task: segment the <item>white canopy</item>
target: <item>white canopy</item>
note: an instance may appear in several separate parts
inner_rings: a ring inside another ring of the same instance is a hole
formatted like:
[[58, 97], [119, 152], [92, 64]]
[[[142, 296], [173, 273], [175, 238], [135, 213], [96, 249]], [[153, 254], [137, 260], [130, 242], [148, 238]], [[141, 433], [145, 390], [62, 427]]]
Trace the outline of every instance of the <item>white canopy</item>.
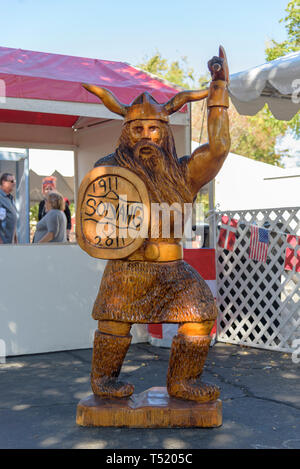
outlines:
[[254, 115], [267, 103], [274, 117], [280, 120], [289, 120], [300, 110], [300, 52], [295, 52], [285, 56], [245, 71], [234, 74], [230, 76], [230, 81], [229, 90], [232, 101], [238, 112], [245, 115]]

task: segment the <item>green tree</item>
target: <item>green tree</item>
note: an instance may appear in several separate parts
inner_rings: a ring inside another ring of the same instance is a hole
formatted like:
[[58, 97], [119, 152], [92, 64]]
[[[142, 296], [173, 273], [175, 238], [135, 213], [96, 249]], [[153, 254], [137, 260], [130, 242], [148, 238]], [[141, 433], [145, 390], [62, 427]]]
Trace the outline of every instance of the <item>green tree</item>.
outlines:
[[[288, 124], [284, 121], [279, 121], [274, 118], [266, 106], [254, 116], [248, 116], [240, 115], [235, 108], [231, 101], [228, 111], [230, 124], [231, 144], [231, 152], [260, 161], [277, 166], [282, 166], [281, 159], [284, 153], [276, 150], [276, 145], [278, 137], [283, 136], [288, 128]], [[193, 124], [192, 131], [192, 139], [200, 144], [204, 143], [208, 140], [207, 129], [205, 124], [206, 118], [206, 104], [202, 102], [192, 103], [192, 120]]]
[[[231, 151], [253, 159], [265, 162], [274, 165], [281, 166], [281, 157], [285, 154], [284, 150], [280, 152], [275, 148], [279, 137], [283, 137], [287, 131], [292, 132], [295, 138], [300, 138], [300, 114], [298, 113], [288, 122], [278, 120], [274, 118], [267, 105], [254, 116], [245, 116], [239, 115], [232, 104], [229, 109], [229, 117], [231, 125]], [[287, 39], [280, 44], [273, 39], [265, 51], [267, 62], [285, 55], [291, 52], [300, 50], [300, 5], [299, 0], [292, 0], [287, 5], [286, 11], [287, 15], [279, 21], [285, 24]], [[203, 119], [203, 115], [197, 103], [198, 109], [193, 114], [195, 125], [193, 135], [193, 139], [197, 138], [197, 132], [202, 133], [205, 141], [207, 137], [205, 130], [201, 132]]]
[[73, 202], [69, 204], [69, 208], [71, 215], [71, 217], [73, 217], [75, 213], [75, 206], [74, 202]]
[[[276, 148], [277, 140], [285, 135], [287, 131], [291, 131], [296, 138], [300, 138], [300, 120], [299, 113], [289, 122], [277, 120], [266, 106], [254, 116], [243, 116], [238, 114], [232, 103], [229, 109], [229, 115], [231, 131], [231, 151], [253, 159], [282, 167], [281, 158], [285, 153], [284, 151], [279, 152]], [[204, 88], [210, 80], [208, 76], [201, 76], [197, 83], [194, 77], [194, 72], [188, 65], [186, 56], [180, 60], [169, 63], [167, 59], [163, 58], [159, 51], [139, 66], [139, 67], [184, 88]], [[282, 43], [277, 43], [274, 39], [266, 49], [266, 59], [269, 61], [293, 51], [300, 50], [300, 23], [299, 0], [292, 0], [287, 5], [286, 11], [287, 15], [279, 21], [284, 23], [287, 33], [287, 40]], [[204, 102], [192, 103], [192, 139], [203, 143], [207, 140], [205, 107]]]
[[30, 219], [30, 223], [37, 223], [38, 221], [38, 215], [39, 207], [39, 203], [36, 203], [30, 207], [29, 215]]
[[[231, 103], [229, 110], [229, 116], [231, 124], [231, 141], [232, 139], [231, 151], [247, 157], [275, 165], [281, 165], [280, 161], [283, 154], [275, 151], [277, 138], [284, 135], [288, 127], [286, 122], [276, 120], [272, 115], [266, 105], [257, 115], [252, 117], [239, 115]], [[194, 77], [194, 71], [190, 68], [186, 57], [170, 62], [157, 51], [154, 55], [140, 63], [138, 67], [148, 72], [167, 80], [172, 83], [182, 88], [188, 89], [193, 88], [205, 88], [210, 80], [209, 75], [202, 76], [196, 81]], [[192, 103], [192, 139], [198, 141], [201, 133], [201, 143], [207, 142], [206, 117], [205, 101], [196, 103]]]
[[39, 203], [36, 203], [30, 207], [29, 214], [30, 233], [30, 242], [32, 242], [33, 238], [36, 228], [36, 224], [38, 223], [38, 219]]
[[[287, 34], [287, 39], [279, 44], [273, 38], [265, 51], [266, 55], [266, 60], [270, 61], [286, 55], [292, 52], [300, 51], [300, 4], [299, 0], [292, 0], [287, 5], [285, 12], [288, 14], [278, 22], [284, 23]], [[300, 115], [298, 112], [287, 124], [287, 128], [291, 131], [296, 138], [300, 138]]]
[[149, 58], [144, 58], [144, 62], [138, 64], [137, 67], [164, 79], [177, 86], [185, 89], [200, 88], [204, 86], [203, 84], [209, 80], [208, 76], [201, 76], [197, 81], [195, 78], [194, 70], [189, 66], [187, 57], [182, 57], [177, 60], [169, 62], [167, 59], [163, 58], [160, 52], [156, 51], [154, 55]]
[[[294, 118], [287, 122], [278, 120], [274, 118], [267, 105], [254, 116], [250, 117], [242, 116], [237, 116], [234, 108], [232, 107], [230, 112], [232, 141], [231, 150], [232, 151], [251, 158], [271, 164], [281, 166], [281, 158], [285, 153], [284, 149], [282, 152], [276, 151], [276, 144], [279, 138], [284, 136], [287, 131], [291, 131], [296, 138], [300, 138], [300, 124], [299, 113], [294, 116]], [[274, 60], [291, 52], [300, 50], [300, 19], [299, 0], [292, 0], [287, 4], [286, 11], [287, 15], [279, 21], [284, 24], [287, 34], [287, 39], [281, 43], [272, 40], [265, 51], [267, 61]]]
[[283, 136], [288, 128], [288, 124], [283, 121], [279, 121], [274, 118], [266, 106], [254, 116], [242, 116], [238, 115], [233, 105], [230, 112], [232, 130], [231, 135], [232, 144], [231, 145], [231, 151], [237, 153], [255, 160], [278, 166], [282, 166], [281, 161], [284, 151], [276, 151], [276, 145], [278, 137]]
[[287, 14], [285, 17], [280, 20], [281, 23], [285, 23], [285, 27], [287, 34], [287, 39], [280, 43], [277, 42], [273, 39], [271, 40], [269, 45], [266, 49], [266, 60], [269, 61], [273, 60], [292, 52], [300, 50], [300, 4], [299, 0], [291, 0], [287, 5], [285, 10]]

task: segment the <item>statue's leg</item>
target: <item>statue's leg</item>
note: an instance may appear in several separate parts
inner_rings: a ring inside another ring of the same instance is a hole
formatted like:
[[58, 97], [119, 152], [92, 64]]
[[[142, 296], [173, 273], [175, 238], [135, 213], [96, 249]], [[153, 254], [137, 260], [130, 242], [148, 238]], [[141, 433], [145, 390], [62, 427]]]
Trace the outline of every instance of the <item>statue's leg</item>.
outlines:
[[134, 390], [134, 386], [128, 383], [124, 383], [117, 380], [126, 354], [131, 342], [132, 337], [130, 333], [131, 324], [113, 321], [98, 321], [98, 330], [96, 330], [94, 340], [92, 364], [91, 379], [91, 385], [93, 393], [99, 396], [108, 398], [115, 397], [126, 397], [131, 395]]
[[203, 383], [200, 379], [208, 352], [211, 339], [209, 335], [213, 325], [214, 321], [206, 321], [202, 323], [186, 323], [181, 325], [178, 330], [178, 334], [174, 338], [172, 344], [167, 379], [167, 387], [169, 395], [173, 397], [204, 402], [215, 400], [219, 397], [220, 392], [217, 386]]

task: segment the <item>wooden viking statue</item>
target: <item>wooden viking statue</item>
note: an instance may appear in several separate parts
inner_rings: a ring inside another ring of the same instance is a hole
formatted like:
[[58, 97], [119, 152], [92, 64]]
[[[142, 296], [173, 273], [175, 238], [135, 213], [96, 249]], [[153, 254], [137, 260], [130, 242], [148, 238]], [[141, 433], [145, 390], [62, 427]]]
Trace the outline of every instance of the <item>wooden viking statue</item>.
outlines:
[[[172, 341], [167, 379], [167, 389], [170, 396], [187, 400], [206, 402], [218, 399], [219, 390], [216, 386], [202, 383], [201, 376], [211, 341], [210, 332], [217, 316], [217, 311], [213, 296], [199, 273], [183, 260], [182, 246], [171, 230], [169, 237], [145, 238], [138, 249], [124, 258], [108, 260], [93, 310], [93, 318], [98, 321], [98, 328], [95, 333], [92, 363], [91, 384], [94, 395], [109, 398], [129, 397], [134, 391], [133, 385], [118, 380], [120, 370], [131, 341], [130, 329], [133, 323], [179, 323], [178, 332]], [[165, 104], [160, 104], [148, 93], [141, 94], [129, 105], [122, 104], [108, 90], [92, 85], [84, 85], [87, 90], [98, 96], [109, 110], [124, 117], [122, 132], [115, 152], [97, 161], [95, 167], [125, 168], [139, 177], [146, 186], [151, 203], [183, 204], [193, 203], [200, 188], [214, 178], [220, 169], [229, 151], [230, 145], [229, 127], [227, 111], [228, 105], [228, 68], [224, 50], [220, 46], [219, 57], [213, 57], [208, 63], [212, 79], [209, 90], [181, 92]], [[208, 134], [209, 142], [196, 149], [191, 156], [177, 157], [173, 138], [168, 121], [168, 116], [177, 111], [188, 102], [200, 100], [207, 97], [208, 111]]]

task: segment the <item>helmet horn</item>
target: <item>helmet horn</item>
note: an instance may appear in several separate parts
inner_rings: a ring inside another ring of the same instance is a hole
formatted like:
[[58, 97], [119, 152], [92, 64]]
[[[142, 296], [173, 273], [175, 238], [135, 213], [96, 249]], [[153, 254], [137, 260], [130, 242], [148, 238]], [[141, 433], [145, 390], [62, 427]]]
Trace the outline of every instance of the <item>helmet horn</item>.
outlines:
[[96, 86], [97, 85], [82, 84], [83, 87], [88, 91], [92, 93], [101, 99], [104, 105], [111, 111], [124, 117], [125, 116], [127, 112], [128, 106], [119, 102], [117, 98], [108, 90], [104, 88]]
[[207, 89], [205, 90], [198, 90], [184, 91], [180, 92], [173, 97], [165, 104], [164, 103], [164, 108], [166, 111], [169, 116], [177, 111], [185, 104], [192, 101], [196, 101], [204, 99], [208, 96], [208, 91]]
[[94, 94], [101, 99], [104, 105], [111, 111], [124, 117], [126, 122], [137, 119], [159, 119], [164, 121], [168, 121], [168, 116], [174, 113], [187, 103], [193, 101], [198, 101], [204, 99], [208, 96], [208, 90], [198, 90], [184, 91], [180, 92], [173, 97], [165, 104], [160, 104], [156, 102], [153, 97], [146, 92], [137, 97], [130, 105], [126, 105], [119, 102], [117, 98], [108, 90], [104, 88], [95, 85], [83, 84], [83, 87], [88, 91]]

